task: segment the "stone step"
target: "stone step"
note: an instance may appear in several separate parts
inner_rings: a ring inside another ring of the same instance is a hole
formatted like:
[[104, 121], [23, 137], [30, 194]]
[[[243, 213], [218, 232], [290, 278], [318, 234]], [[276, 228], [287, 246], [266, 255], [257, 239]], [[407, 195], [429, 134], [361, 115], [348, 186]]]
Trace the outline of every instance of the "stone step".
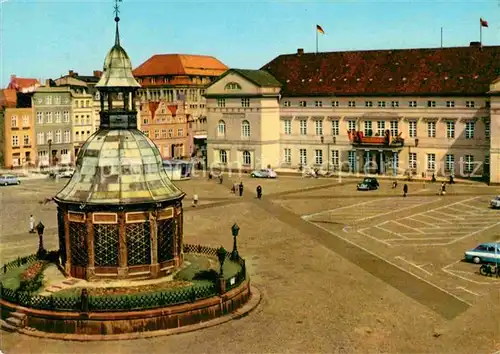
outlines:
[[59, 285], [51, 285], [50, 288], [52, 289], [56, 289], [60, 290], [64, 288], [63, 286]]
[[7, 323], [12, 326], [19, 328], [23, 327], [23, 320], [20, 319], [15, 317], [8, 317], [6, 320]]
[[5, 321], [0, 319], [0, 326], [2, 330], [9, 332], [16, 332], [18, 329], [18, 327], [10, 325], [10, 324]]
[[81, 281], [80, 280], [80, 279], [71, 278], [71, 279], [64, 280], [62, 283], [68, 285], [73, 285]]
[[12, 317], [15, 317], [21, 319], [21, 320], [25, 320], [27, 316], [26, 314], [19, 312], [13, 312], [9, 315]]

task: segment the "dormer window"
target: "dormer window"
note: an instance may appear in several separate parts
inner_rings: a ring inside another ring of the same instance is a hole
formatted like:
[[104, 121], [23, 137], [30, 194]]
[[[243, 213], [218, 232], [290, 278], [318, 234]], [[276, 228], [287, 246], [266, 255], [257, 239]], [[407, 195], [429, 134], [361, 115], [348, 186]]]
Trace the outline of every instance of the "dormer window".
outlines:
[[226, 84], [225, 89], [227, 91], [235, 91], [240, 90], [242, 89], [240, 85], [238, 83], [234, 82], [229, 82], [231, 83]]

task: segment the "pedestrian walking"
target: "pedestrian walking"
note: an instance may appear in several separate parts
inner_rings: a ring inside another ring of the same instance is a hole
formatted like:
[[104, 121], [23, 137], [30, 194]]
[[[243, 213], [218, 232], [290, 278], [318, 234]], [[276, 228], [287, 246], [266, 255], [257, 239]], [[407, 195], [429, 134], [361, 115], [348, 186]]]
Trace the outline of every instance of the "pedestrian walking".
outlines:
[[408, 185], [406, 184], [404, 184], [403, 189], [403, 197], [406, 197], [408, 192]]
[[242, 182], [241, 181], [238, 187], [240, 188], [238, 188], [239, 190], [239, 196], [241, 197], [243, 195], [243, 191], [244, 187]]
[[34, 226], [35, 228], [35, 220], [33, 216], [34, 215], [30, 215], [29, 222], [30, 233], [35, 233]]
[[220, 174], [219, 175], [219, 183], [222, 184], [223, 182], [223, 177], [222, 173]]
[[262, 197], [262, 188], [259, 184], [256, 189], [257, 194], [257, 198], [260, 200]]
[[195, 194], [193, 196], [193, 207], [196, 207], [198, 204], [198, 196], [199, 195]]
[[444, 196], [446, 193], [446, 183], [444, 182], [442, 182], [441, 186], [440, 195]]

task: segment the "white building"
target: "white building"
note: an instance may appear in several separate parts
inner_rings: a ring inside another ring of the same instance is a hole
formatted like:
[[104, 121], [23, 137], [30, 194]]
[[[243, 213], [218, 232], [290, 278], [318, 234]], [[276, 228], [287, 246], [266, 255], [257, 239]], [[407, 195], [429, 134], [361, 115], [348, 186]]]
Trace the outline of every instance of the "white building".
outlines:
[[318, 53], [305, 53], [300, 49], [294, 54], [279, 56], [259, 70], [230, 69], [207, 88], [208, 160], [210, 166], [251, 169], [267, 166], [297, 168], [301, 165], [351, 172], [366, 172], [382, 174], [406, 173], [443, 176], [453, 174], [458, 177], [489, 176], [492, 183], [500, 183], [500, 59], [500, 46], [479, 47], [472, 42], [470, 47]]

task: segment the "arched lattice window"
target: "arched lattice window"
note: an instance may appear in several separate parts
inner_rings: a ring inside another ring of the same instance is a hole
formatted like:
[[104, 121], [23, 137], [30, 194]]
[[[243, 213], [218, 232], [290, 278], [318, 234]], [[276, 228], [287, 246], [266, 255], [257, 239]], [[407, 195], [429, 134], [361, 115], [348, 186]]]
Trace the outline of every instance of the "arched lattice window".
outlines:
[[227, 152], [224, 150], [220, 150], [219, 153], [219, 162], [225, 164], [227, 164]]
[[221, 119], [218, 123], [217, 128], [217, 134], [220, 136], [222, 136], [226, 134], [226, 125], [224, 121], [222, 120]]
[[242, 136], [245, 137], [250, 137], [250, 123], [246, 120], [245, 119], [242, 123], [241, 127], [242, 131]]
[[248, 151], [243, 151], [243, 164], [246, 165], [251, 165], [251, 153]]
[[226, 83], [225, 90], [231, 91], [240, 90], [241, 90], [241, 86], [237, 83], [235, 82], [231, 82], [227, 84]]

